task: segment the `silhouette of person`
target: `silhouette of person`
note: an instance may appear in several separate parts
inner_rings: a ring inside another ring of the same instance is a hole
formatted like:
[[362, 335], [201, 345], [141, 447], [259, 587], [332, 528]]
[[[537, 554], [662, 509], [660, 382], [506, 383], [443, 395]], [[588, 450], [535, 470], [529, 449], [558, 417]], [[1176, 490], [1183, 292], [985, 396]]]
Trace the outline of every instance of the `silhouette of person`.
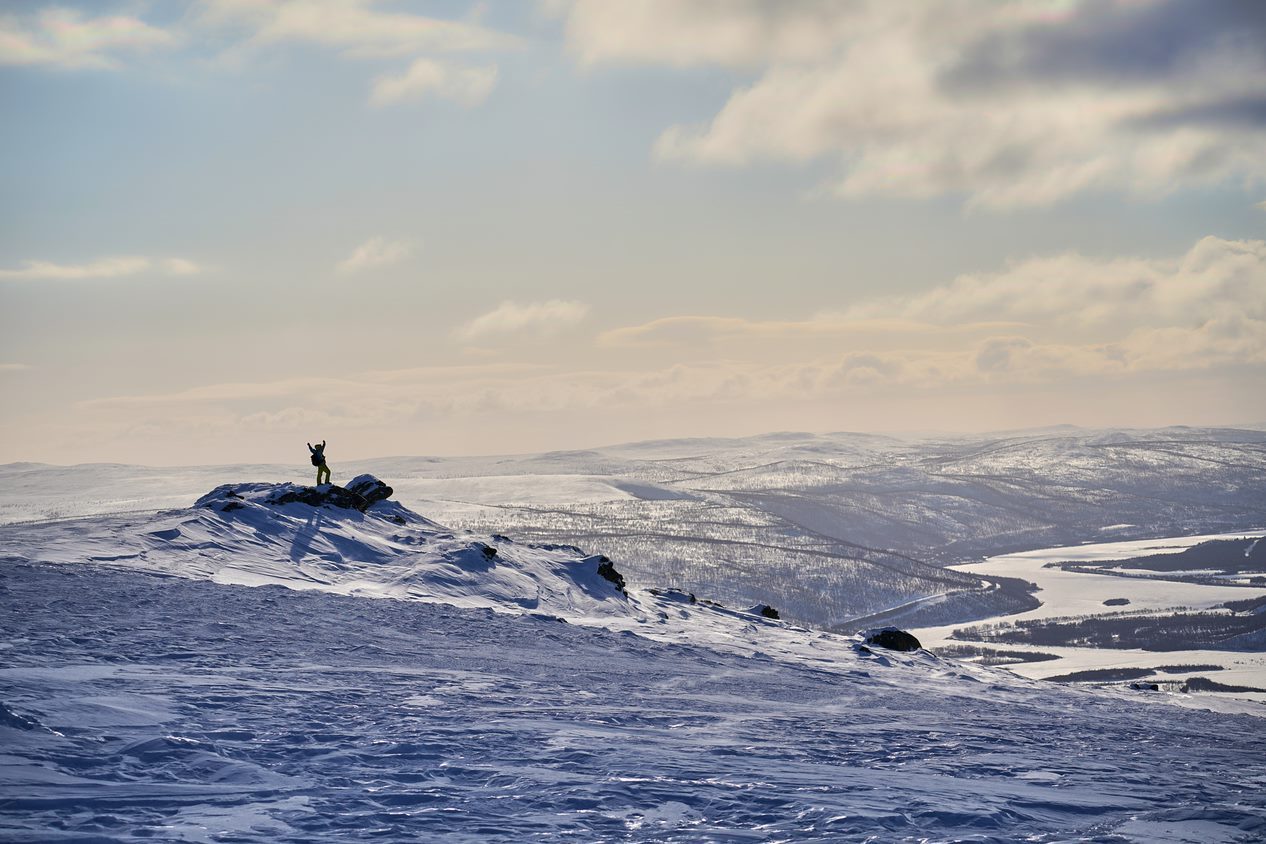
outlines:
[[320, 444], [314, 447], [311, 443], [307, 444], [311, 454], [311, 461], [313, 465], [317, 467], [317, 485], [321, 485], [323, 475], [326, 483], [330, 482], [331, 474], [326, 462], [324, 451], [327, 443], [323, 440]]

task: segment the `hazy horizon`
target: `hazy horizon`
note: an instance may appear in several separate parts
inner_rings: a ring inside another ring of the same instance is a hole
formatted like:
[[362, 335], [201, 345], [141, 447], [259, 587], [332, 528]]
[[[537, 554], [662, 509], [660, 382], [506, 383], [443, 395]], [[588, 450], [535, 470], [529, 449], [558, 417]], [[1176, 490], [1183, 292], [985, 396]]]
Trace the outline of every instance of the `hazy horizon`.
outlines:
[[1224, 0], [1036, 0], [1004, 4], [667, 0], [500, 2], [357, 0], [22, 1], [0, 10], [0, 87], [6, 124], [0, 163], [0, 461], [188, 465], [305, 460], [304, 441], [329, 440], [332, 462], [376, 455], [516, 455], [668, 438], [750, 436], [779, 430], [990, 432], [1069, 424], [1090, 428], [1261, 425], [1266, 413], [1266, 15], [1260, 5]]
[[[850, 437], [889, 439], [914, 445], [941, 441], [1022, 439], [1037, 438], [1043, 435], [1121, 433], [1147, 434], [1169, 430], [1209, 430], [1266, 432], [1266, 423], [1227, 424], [1202, 426], [1174, 425], [1150, 428], [1128, 427], [1092, 427], [1061, 423], [1023, 428], [974, 431], [964, 430], [908, 430], [874, 431], [854, 430], [814, 431], [773, 430], [730, 436], [709, 435], [582, 443], [566, 448], [514, 452], [456, 453], [425, 452], [367, 453], [335, 448], [344, 444], [335, 442], [328, 446], [332, 461], [343, 465], [397, 459], [469, 460], [530, 458], [542, 455], [608, 451], [665, 444], [672, 445], [693, 442], [723, 441], [736, 443], [773, 439]], [[142, 468], [194, 468], [251, 464], [283, 466], [294, 464], [305, 474], [309, 474], [307, 458], [302, 454], [296, 455], [293, 448], [288, 448], [271, 459], [249, 460], [229, 460], [212, 463], [93, 461], [59, 463], [50, 461], [18, 460], [0, 463], [4, 466], [27, 464], [60, 467], [100, 464], [132, 465]]]

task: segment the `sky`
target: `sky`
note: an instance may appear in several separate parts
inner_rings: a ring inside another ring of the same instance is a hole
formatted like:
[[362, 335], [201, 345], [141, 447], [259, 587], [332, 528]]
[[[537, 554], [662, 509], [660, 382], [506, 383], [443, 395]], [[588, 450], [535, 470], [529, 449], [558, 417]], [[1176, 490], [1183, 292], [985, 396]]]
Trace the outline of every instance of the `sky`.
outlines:
[[376, 456], [528, 453], [665, 437], [749, 435], [769, 431], [981, 431], [1043, 426], [1263, 425], [1266, 413], [1266, 4], [1248, 0], [1043, 0], [1032, 2], [841, 0], [560, 0], [470, 3], [397, 0], [142, 0], [10, 3], [0, 17], [0, 462], [191, 464], [306, 460], [305, 441], [328, 440], [330, 461]]

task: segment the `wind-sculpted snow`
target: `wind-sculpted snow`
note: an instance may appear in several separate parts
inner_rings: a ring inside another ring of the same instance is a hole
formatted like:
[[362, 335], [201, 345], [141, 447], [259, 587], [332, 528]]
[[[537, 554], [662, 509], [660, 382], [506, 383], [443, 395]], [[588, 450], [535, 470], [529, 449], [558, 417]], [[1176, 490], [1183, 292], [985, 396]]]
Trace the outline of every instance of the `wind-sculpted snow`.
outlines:
[[[366, 599], [274, 587], [245, 588], [113, 568], [9, 562], [0, 569], [0, 839], [21, 842], [597, 841], [1257, 841], [1266, 835], [1266, 736], [1255, 719], [1140, 704], [1125, 698], [1042, 685], [920, 653], [863, 652], [850, 640], [733, 612], [697, 627], [705, 646], [564, 623], [552, 618], [412, 601]], [[667, 593], [657, 607], [686, 626], [711, 610]]]

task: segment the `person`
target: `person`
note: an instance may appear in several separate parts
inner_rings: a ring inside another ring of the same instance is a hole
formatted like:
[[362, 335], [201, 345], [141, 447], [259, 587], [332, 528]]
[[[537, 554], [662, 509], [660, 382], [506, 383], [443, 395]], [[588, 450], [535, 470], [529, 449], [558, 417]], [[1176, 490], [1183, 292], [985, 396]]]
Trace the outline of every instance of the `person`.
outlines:
[[324, 451], [327, 442], [323, 441], [315, 447], [310, 443], [307, 444], [311, 454], [311, 461], [313, 465], [317, 467], [317, 485], [321, 485], [323, 475], [326, 483], [330, 482], [331, 474], [326, 462]]

